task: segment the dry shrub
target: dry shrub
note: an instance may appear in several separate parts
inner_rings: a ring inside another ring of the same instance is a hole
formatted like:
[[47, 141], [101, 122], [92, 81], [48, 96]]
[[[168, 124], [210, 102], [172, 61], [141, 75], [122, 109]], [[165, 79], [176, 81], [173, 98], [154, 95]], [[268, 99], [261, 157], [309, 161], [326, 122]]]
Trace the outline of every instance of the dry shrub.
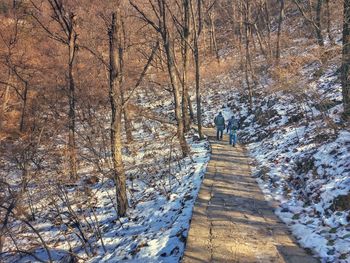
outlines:
[[235, 56], [230, 56], [219, 62], [215, 59], [211, 59], [206, 63], [201, 66], [201, 78], [204, 79], [213, 79], [219, 75], [221, 75], [226, 74], [230, 72], [235, 68], [239, 66], [239, 58]]
[[309, 66], [313, 65], [317, 68], [322, 66], [321, 53], [320, 48], [316, 48], [311, 51], [303, 55], [291, 55], [287, 57], [282, 58], [279, 64], [274, 66], [269, 69], [270, 76], [274, 80], [274, 84], [270, 87], [272, 92], [282, 91], [287, 92], [300, 92], [305, 85], [306, 80], [303, 76], [303, 71]]
[[275, 66], [270, 68], [269, 72], [271, 76], [274, 81], [274, 84], [269, 86], [269, 91], [271, 92], [275, 92], [282, 91], [287, 92], [296, 91], [298, 88], [299, 79], [297, 79], [298, 76], [297, 71], [298, 73], [301, 67], [300, 60], [299, 62], [297, 57], [295, 60], [290, 60], [289, 63], [283, 64], [285, 65]]
[[7, 134], [5, 130], [6, 124], [6, 119], [4, 115], [5, 115], [3, 110], [0, 107], [0, 142], [6, 138], [6, 134]]
[[20, 136], [19, 128], [20, 112], [18, 111], [13, 111], [15, 110], [4, 113], [2, 110], [0, 113], [0, 141], [2, 137], [4, 139], [6, 138], [10, 140], [14, 140], [19, 138]]
[[338, 60], [342, 59], [340, 57], [342, 53], [342, 49], [341, 46], [336, 45], [326, 49], [322, 50], [322, 52], [320, 58], [323, 63], [324, 64], [328, 62], [333, 62], [335, 58], [337, 60]]
[[[270, 75], [274, 81], [274, 85], [269, 86], [272, 92], [284, 91], [285, 92], [295, 93], [306, 92], [304, 87], [306, 87], [309, 80], [305, 78], [311, 76], [316, 79], [320, 77], [324, 73], [324, 69], [331, 63], [339, 62], [341, 54], [341, 47], [337, 46], [333, 46], [328, 48], [318, 47], [312, 48], [302, 55], [291, 55], [280, 60], [280, 64], [272, 67], [269, 70]], [[305, 74], [303, 71], [309, 68], [310, 74]], [[302, 47], [306, 43], [300, 43]], [[311, 91], [307, 91], [312, 97]], [[300, 48], [298, 44], [298, 51]], [[303, 77], [304, 74], [307, 77]]]

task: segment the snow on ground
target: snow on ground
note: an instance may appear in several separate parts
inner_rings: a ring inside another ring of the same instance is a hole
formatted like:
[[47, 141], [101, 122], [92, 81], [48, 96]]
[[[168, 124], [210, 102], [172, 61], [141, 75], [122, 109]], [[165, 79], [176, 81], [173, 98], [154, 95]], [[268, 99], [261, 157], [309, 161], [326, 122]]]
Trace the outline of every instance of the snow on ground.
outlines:
[[[71, 215], [64, 203], [58, 203], [63, 212], [55, 218], [55, 214], [52, 210], [52, 204], [46, 204], [47, 211], [42, 211], [37, 220], [33, 223], [36, 228], [40, 229], [41, 235], [51, 249], [51, 256], [54, 261], [62, 260], [63, 256], [67, 257], [67, 251], [71, 251], [79, 257], [83, 262], [178, 262], [183, 253], [193, 207], [209, 158], [209, 145], [207, 141], [198, 141], [198, 136], [192, 131], [192, 136], [187, 138], [191, 149], [191, 157], [181, 159], [170, 157], [166, 163], [166, 158], [175, 153], [174, 149], [170, 151], [164, 148], [165, 134], [161, 135], [157, 142], [153, 142], [139, 150], [139, 154], [132, 158], [134, 167], [147, 167], [147, 163], [152, 164], [148, 168], [157, 167], [152, 171], [147, 169], [132, 181], [128, 180], [129, 197], [131, 208], [126, 218], [117, 219], [114, 200], [115, 190], [113, 182], [108, 179], [93, 185], [89, 191], [94, 201], [93, 205], [79, 210], [79, 202], [74, 200], [72, 206], [76, 210], [77, 217], [80, 213], [85, 215], [86, 225], [80, 222], [80, 227], [86, 231], [85, 237], [90, 237], [86, 242], [90, 245], [84, 249], [77, 238], [73, 234], [78, 226], [69, 220]], [[23, 247], [36, 256], [37, 260], [29, 256], [18, 257], [9, 253], [3, 257], [4, 262], [35, 262], [39, 260], [48, 260], [48, 256], [43, 247], [39, 246], [25, 238], [32, 235], [28, 233], [20, 234], [17, 245]], [[96, 226], [98, 221], [103, 243], [90, 233]], [[79, 193], [78, 189], [72, 188], [67, 190], [67, 198], [72, 198]], [[8, 249], [14, 249], [11, 241], [7, 240]], [[18, 222], [11, 223], [14, 228], [18, 227]], [[145, 140], [145, 133], [138, 135]], [[150, 152], [152, 157], [146, 157]], [[133, 173], [132, 169], [127, 173]], [[93, 226], [90, 229], [87, 225]]]
[[[71, 184], [60, 180], [59, 171], [43, 175], [42, 180], [37, 181], [33, 180], [29, 185], [28, 197], [23, 195], [23, 203], [31, 202], [36, 215], [35, 220], [27, 219], [38, 232], [40, 237], [22, 220], [28, 218], [24, 215], [10, 220], [0, 262], [32, 262], [49, 261], [49, 255], [54, 262], [77, 260], [82, 262], [178, 262], [183, 254], [193, 208], [210, 156], [210, 147], [206, 140], [200, 141], [194, 129], [188, 133], [187, 138], [190, 149], [190, 157], [182, 158], [178, 145], [175, 126], [137, 116], [134, 122], [134, 142], [123, 149], [123, 157], [125, 162], [129, 205], [127, 217], [117, 219], [114, 182], [109, 176], [110, 161], [108, 148], [97, 134], [101, 133], [95, 125], [80, 125], [79, 144], [83, 148], [79, 172], [82, 178], [79, 182]], [[171, 99], [166, 95], [152, 93], [147, 97], [139, 93], [139, 103], [146, 105], [154, 112], [158, 112], [172, 120], [173, 118]], [[20, 185], [20, 175], [14, 171], [8, 179], [14, 183]], [[107, 128], [102, 133], [108, 134], [108, 115], [97, 116]], [[85, 138], [85, 134], [96, 134], [96, 139], [92, 141]], [[42, 245], [41, 239], [45, 241], [50, 250], [50, 256]], [[154, 101], [146, 104], [145, 100]]]
[[[205, 170], [208, 159], [208, 145], [206, 141], [198, 142], [191, 141], [191, 150], [193, 154], [193, 163], [189, 158], [181, 162], [182, 169], [169, 181], [166, 179], [161, 186], [159, 185], [149, 186], [139, 183], [133, 188], [135, 195], [132, 200], [139, 200], [133, 210], [130, 212], [128, 221], [117, 227], [113, 224], [109, 225], [114, 230], [108, 230], [104, 238], [105, 245], [109, 247], [107, 254], [102, 253], [88, 262], [118, 262], [122, 261], [139, 262], [178, 262], [183, 253], [185, 242], [189, 227], [189, 223], [192, 213], [192, 208], [200, 186]], [[165, 195], [158, 191], [157, 187], [162, 187], [170, 193]], [[102, 200], [107, 198], [104, 195], [98, 199]], [[108, 214], [103, 216], [108, 219]], [[149, 197], [144, 198], [145, 194]]]

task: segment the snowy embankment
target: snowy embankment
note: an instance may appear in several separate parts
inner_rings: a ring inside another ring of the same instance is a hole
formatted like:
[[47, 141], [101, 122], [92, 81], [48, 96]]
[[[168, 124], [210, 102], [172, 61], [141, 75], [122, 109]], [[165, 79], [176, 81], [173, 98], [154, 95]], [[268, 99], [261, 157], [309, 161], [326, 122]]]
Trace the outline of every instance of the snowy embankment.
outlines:
[[[301, 103], [291, 98], [280, 94], [280, 100], [261, 112], [272, 111], [276, 112], [272, 121], [263, 127], [259, 126], [254, 127], [267, 135], [261, 135], [262, 140], [249, 145], [252, 155], [257, 161], [258, 167], [255, 175], [265, 194], [280, 202], [280, 207], [274, 212], [289, 226], [299, 242], [303, 247], [308, 248], [317, 255], [325, 262], [350, 262], [350, 132], [341, 128], [340, 118], [341, 108], [340, 85], [335, 83], [336, 78], [334, 70], [330, 71], [314, 85], [320, 95], [318, 103], [310, 100], [310, 108], [306, 111], [297, 104]], [[327, 110], [322, 107], [324, 102], [328, 103]]]
[[[114, 221], [108, 220], [109, 215], [102, 215], [101, 221], [106, 222], [106, 233], [104, 236], [105, 245], [109, 247], [108, 251], [105, 255], [101, 249], [98, 257], [93, 258], [90, 262], [120, 262], [124, 260], [132, 262], [178, 262], [184, 251], [185, 240], [189, 229], [189, 222], [192, 215], [192, 208], [200, 187], [209, 157], [208, 151], [209, 147], [207, 141], [195, 141], [189, 140], [193, 159], [187, 158], [178, 164], [182, 167], [174, 175], [168, 174], [164, 181], [160, 180], [152, 186], [145, 184], [141, 180], [134, 183], [133, 191], [134, 195], [132, 199], [137, 203], [134, 208], [130, 211], [128, 218], [122, 220], [117, 228]], [[104, 195], [98, 199], [106, 200], [108, 196]], [[163, 188], [167, 194], [161, 193]]]
[[[36, 215], [35, 219], [28, 219], [33, 228], [27, 227], [24, 222], [25, 216], [10, 219], [0, 262], [40, 262], [44, 261], [65, 262], [141, 262], [178, 262], [183, 254], [193, 207], [210, 157], [208, 141], [199, 141], [195, 130], [190, 131], [187, 138], [190, 149], [190, 157], [182, 158], [175, 135], [177, 129], [172, 125], [166, 125], [143, 118], [134, 124], [134, 142], [123, 150], [126, 169], [129, 207], [127, 217], [117, 218], [114, 181], [107, 176], [97, 172], [95, 167], [87, 162], [81, 162], [79, 172], [81, 179], [73, 184], [64, 183], [59, 176], [50, 176], [49, 180], [41, 180], [31, 183], [28, 196]], [[108, 172], [109, 158], [99, 160], [98, 168]], [[90, 153], [86, 149], [85, 154], [87, 161]], [[27, 198], [23, 198], [23, 202], [28, 202]], [[31, 230], [36, 228], [37, 234]]]
[[[308, 79], [303, 89], [304, 97], [297, 93], [279, 91], [275, 92], [263, 91], [255, 97], [253, 110], [249, 111], [248, 103], [244, 91], [240, 91], [234, 88], [236, 75], [220, 76], [216, 82], [211, 84], [219, 91], [214, 95], [207, 93], [206, 116], [206, 123], [211, 123], [213, 114], [222, 111], [229, 116], [231, 112], [240, 117], [242, 126], [238, 136], [241, 141], [247, 144], [252, 157], [256, 160], [252, 165], [256, 167], [254, 174], [267, 199], [278, 201], [279, 205], [275, 212], [290, 228], [300, 245], [307, 248], [324, 262], [350, 262], [350, 131], [343, 124], [341, 117], [342, 108], [341, 99], [341, 90], [335, 66], [331, 66], [317, 79]], [[320, 69], [313, 64], [304, 67], [308, 74]], [[267, 86], [273, 81], [266, 81]]]

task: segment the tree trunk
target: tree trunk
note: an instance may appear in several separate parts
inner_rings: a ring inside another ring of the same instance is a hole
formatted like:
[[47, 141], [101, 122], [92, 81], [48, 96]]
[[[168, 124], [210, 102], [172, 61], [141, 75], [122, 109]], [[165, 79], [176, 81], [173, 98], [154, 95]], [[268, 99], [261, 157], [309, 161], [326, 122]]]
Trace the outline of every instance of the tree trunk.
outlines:
[[[193, 32], [194, 30], [193, 39], [193, 49], [195, 65], [195, 78], [196, 94], [197, 116], [197, 122], [198, 132], [200, 139], [203, 139], [202, 126], [202, 122], [201, 101], [200, 80], [200, 76], [199, 45], [198, 41], [202, 31], [202, 11], [201, 0], [197, 0], [197, 7], [196, 14], [194, 11], [193, 5], [191, 3], [191, 12], [193, 24]], [[195, 17], [196, 19], [195, 13], [198, 17], [197, 22], [196, 21]]]
[[187, 78], [187, 72], [185, 72], [185, 70], [187, 71], [187, 65], [184, 65], [183, 79], [183, 83], [182, 102], [182, 112], [183, 116], [184, 132], [188, 132], [190, 129], [191, 118], [189, 110], [190, 106], [188, 89]]
[[177, 134], [180, 144], [182, 152], [183, 157], [187, 157], [189, 152], [188, 148], [187, 143], [185, 139], [184, 132], [184, 128], [181, 113], [181, 101], [180, 90], [178, 81], [175, 69], [174, 59], [173, 58], [173, 54], [170, 47], [169, 38], [167, 31], [165, 31], [163, 38], [164, 44], [163, 42], [165, 52], [167, 57], [167, 61], [168, 71], [173, 92], [175, 107], [175, 115], [177, 122]]
[[132, 125], [130, 115], [125, 100], [124, 78], [124, 56], [127, 55], [125, 52], [127, 49], [126, 39], [127, 39], [125, 28], [125, 25], [123, 19], [119, 16], [120, 20], [118, 25], [116, 26], [120, 27], [119, 31], [121, 31], [121, 32], [118, 37], [118, 52], [119, 70], [118, 75], [119, 73], [119, 84], [121, 95], [121, 97], [123, 108], [124, 125], [126, 136], [127, 142], [128, 144], [132, 142], [133, 141], [132, 130]]
[[8, 103], [9, 101], [10, 96], [9, 95], [10, 90], [10, 86], [7, 85], [5, 89], [3, 102], [2, 105], [2, 111], [5, 112], [6, 112]]
[[75, 32], [73, 28], [73, 21], [71, 21], [71, 27], [69, 28], [68, 45], [69, 55], [68, 70], [69, 92], [68, 90], [69, 104], [69, 111], [68, 116], [69, 122], [68, 127], [69, 125], [69, 137], [68, 144], [69, 156], [70, 172], [71, 178], [77, 179], [76, 149], [75, 128], [75, 122], [76, 118], [75, 113], [75, 87], [73, 71], [73, 66], [75, 58], [77, 34]]
[[188, 99], [187, 99], [189, 107], [189, 111], [191, 120], [193, 121], [195, 118], [193, 107], [190, 95], [188, 93]]
[[250, 25], [249, 21], [250, 13], [250, 5], [248, 0], [247, 0], [245, 6], [245, 10], [244, 14], [245, 20], [245, 66], [245, 72], [246, 82], [248, 90], [248, 94], [250, 109], [252, 109], [253, 104], [252, 100], [253, 102], [252, 88], [249, 81], [249, 68], [251, 67], [250, 48], [250, 39], [249, 41], [250, 35]]
[[201, 104], [201, 100], [200, 81], [200, 76], [199, 55], [198, 44], [196, 40], [194, 51], [195, 65], [195, 72], [196, 92], [196, 96], [197, 112], [197, 116], [198, 132], [200, 139], [203, 139], [202, 128], [202, 119]]
[[282, 28], [282, 24], [284, 17], [284, 0], [280, 0], [280, 10], [279, 14], [278, 29], [277, 34], [276, 51], [276, 58], [277, 64], [280, 58], [280, 41]]
[[8, 104], [10, 100], [10, 92], [11, 86], [9, 86], [13, 84], [13, 76], [11, 71], [9, 68], [8, 75], [8, 84], [10, 85], [5, 85], [5, 92], [4, 92], [2, 105], [1, 105], [3, 113], [5, 113], [6, 112], [8, 108]]
[[264, 7], [263, 7], [265, 15], [265, 22], [267, 30], [268, 44], [268, 50], [269, 58], [272, 58], [272, 52], [271, 35], [271, 28], [270, 15], [269, 10], [268, 1], [265, 0], [264, 3]]
[[132, 130], [133, 128], [131, 119], [128, 106], [126, 105], [123, 110], [124, 122], [125, 129], [127, 141], [128, 143], [129, 144], [133, 142]]
[[119, 62], [118, 33], [119, 13], [112, 13], [112, 21], [108, 32], [109, 38], [109, 54], [110, 58], [109, 79], [109, 95], [111, 107], [111, 126], [110, 130], [111, 140], [111, 148], [113, 167], [113, 178], [115, 182], [118, 214], [121, 217], [126, 215], [127, 207], [128, 205], [126, 191], [126, 179], [124, 165], [122, 158], [122, 123], [123, 105], [121, 93], [120, 80], [121, 76], [118, 68]]
[[20, 128], [20, 132], [23, 132], [24, 128], [25, 115], [26, 111], [27, 102], [28, 86], [28, 82], [25, 82], [24, 85], [25, 85], [23, 93], [23, 102], [21, 115]]
[[185, 132], [189, 131], [190, 127], [190, 116], [189, 112], [190, 106], [189, 102], [188, 83], [188, 71], [189, 53], [189, 49], [188, 44], [190, 40], [190, 23], [189, 0], [183, 0], [184, 21], [183, 30], [182, 49], [183, 55], [182, 53], [183, 59], [183, 74], [182, 78], [183, 78], [182, 82], [183, 86], [182, 99], [182, 112], [183, 116], [184, 130]]
[[323, 0], [317, 0], [316, 12], [315, 25], [316, 25], [315, 28], [318, 44], [321, 46], [324, 46], [324, 42], [322, 33], [322, 29], [321, 18], [322, 10]]
[[334, 40], [333, 36], [331, 32], [331, 16], [329, 0], [326, 0], [326, 8], [327, 24], [327, 32], [329, 40], [330, 40], [331, 44], [334, 44]]
[[230, 7], [232, 13], [230, 17], [231, 27], [232, 25], [233, 38], [233, 42], [234, 46], [236, 45], [238, 41], [237, 38], [237, 30], [236, 26], [238, 18], [237, 20], [236, 15], [236, 2], [235, 4], [232, 0]]
[[242, 47], [243, 49], [243, 23], [244, 25], [243, 11], [244, 7], [243, 0], [239, 1], [239, 3], [240, 8], [239, 9], [239, 45], [240, 63], [240, 69], [243, 70], [244, 68], [244, 57]]
[[267, 60], [268, 60], [268, 56], [267, 55], [263, 44], [263, 40], [260, 33], [259, 29], [256, 23], [254, 23], [254, 26], [253, 24], [256, 33], [260, 49], [260, 50], [262, 54], [266, 59]]
[[349, 76], [350, 70], [350, 0], [344, 0], [344, 4], [343, 25], [343, 37], [342, 60], [342, 69], [341, 74], [342, 86], [342, 90], [344, 109], [344, 117], [349, 120], [350, 114], [350, 80]]
[[211, 11], [208, 15], [209, 19], [210, 33], [210, 42], [211, 52], [216, 55], [215, 56], [218, 62], [220, 62], [220, 60], [217, 43], [216, 34], [215, 26], [214, 22], [215, 16], [214, 11]]

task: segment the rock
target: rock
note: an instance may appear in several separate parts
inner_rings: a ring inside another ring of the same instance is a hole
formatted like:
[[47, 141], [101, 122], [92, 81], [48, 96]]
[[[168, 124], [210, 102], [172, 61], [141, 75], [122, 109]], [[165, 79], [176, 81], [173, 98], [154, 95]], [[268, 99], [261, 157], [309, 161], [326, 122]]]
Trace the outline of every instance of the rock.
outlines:
[[200, 141], [200, 139], [199, 135], [195, 134], [195, 136], [194, 134], [192, 138], [194, 142]]
[[315, 108], [320, 111], [326, 111], [342, 103], [340, 102], [342, 101], [331, 100], [327, 99], [329, 100], [323, 100], [321, 103], [317, 104], [314, 105]]
[[269, 173], [271, 169], [270, 168], [266, 166], [262, 166], [259, 171], [255, 174], [254, 173], [254, 177], [260, 178], [265, 181], [267, 181], [269, 178], [268, 172]]
[[268, 134], [264, 131], [263, 131], [259, 133], [258, 136], [257, 141], [261, 141], [267, 137], [268, 137]]
[[285, 213], [289, 212], [291, 211], [287, 208], [284, 208], [280, 210], [282, 211], [280, 212]]
[[281, 118], [281, 117], [275, 109], [270, 109], [266, 111], [264, 111], [261, 109], [257, 109], [254, 120], [255, 122], [262, 126], [267, 126], [270, 122], [273, 117], [275, 121], [276, 121]]
[[302, 113], [298, 113], [300, 114], [293, 115], [290, 117], [289, 118], [287, 123], [290, 124], [298, 122], [302, 119], [304, 118], [304, 114]]
[[330, 139], [330, 135], [328, 134], [317, 134], [314, 138], [315, 142], [320, 143], [322, 143], [328, 141]]
[[306, 158], [300, 159], [295, 162], [295, 170], [298, 174], [305, 173], [305, 174], [314, 168], [315, 164], [314, 165], [315, 159], [312, 157], [307, 156]]
[[90, 185], [92, 185], [98, 183], [100, 180], [98, 177], [93, 175], [94, 176], [91, 176], [87, 178], [84, 179], [84, 183]]
[[270, 99], [267, 103], [267, 107], [271, 108], [273, 106], [277, 103], [277, 99], [273, 99], [273, 100]]
[[78, 262], [78, 258], [72, 254], [69, 254], [65, 256], [59, 261], [62, 263], [74, 263]]
[[333, 206], [332, 204], [333, 211], [342, 211], [349, 210], [350, 208], [350, 193], [346, 194], [348, 195], [341, 195], [337, 197], [333, 200]]

